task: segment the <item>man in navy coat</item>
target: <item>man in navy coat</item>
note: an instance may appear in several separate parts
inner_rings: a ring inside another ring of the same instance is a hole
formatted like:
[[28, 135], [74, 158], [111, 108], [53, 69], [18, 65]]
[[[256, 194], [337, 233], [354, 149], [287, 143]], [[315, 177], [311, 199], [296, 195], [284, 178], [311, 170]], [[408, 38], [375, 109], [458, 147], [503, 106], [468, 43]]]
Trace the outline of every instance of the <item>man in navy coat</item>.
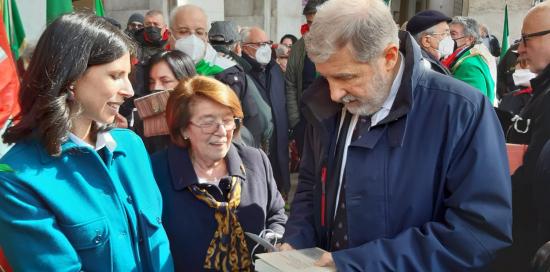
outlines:
[[388, 8], [380, 0], [332, 0], [320, 7], [309, 33], [305, 37], [307, 52], [322, 77], [315, 81], [303, 95], [303, 113], [308, 123], [298, 185], [281, 249], [320, 247], [328, 251], [316, 263], [320, 266], [335, 266], [340, 271], [471, 271], [486, 267], [494, 257], [497, 251], [511, 244], [512, 228], [511, 187], [503, 134], [490, 102], [483, 95], [464, 83], [432, 71], [421, 64], [421, 50], [408, 33], [398, 32]]
[[264, 30], [257, 27], [252, 27], [241, 30], [242, 48], [242, 56], [245, 61], [250, 64], [250, 69], [245, 72], [252, 78], [262, 97], [271, 108], [274, 126], [272, 137], [269, 142], [268, 155], [273, 168], [275, 178], [280, 192], [286, 197], [290, 188], [289, 158], [288, 147], [288, 123], [284, 79], [283, 73], [279, 66], [272, 57], [271, 42]]

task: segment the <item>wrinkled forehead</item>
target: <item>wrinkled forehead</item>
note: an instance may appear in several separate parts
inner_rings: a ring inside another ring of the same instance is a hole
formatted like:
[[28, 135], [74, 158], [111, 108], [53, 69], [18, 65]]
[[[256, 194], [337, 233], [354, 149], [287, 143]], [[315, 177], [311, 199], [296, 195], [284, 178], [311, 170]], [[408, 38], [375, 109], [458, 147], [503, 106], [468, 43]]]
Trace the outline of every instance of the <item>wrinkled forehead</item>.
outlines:
[[269, 41], [269, 40], [265, 32], [257, 29], [253, 29], [250, 31], [249, 40], [248, 42], [255, 43], [261, 42], [265, 42]]
[[154, 14], [154, 15], [145, 16], [144, 19], [144, 24], [151, 23], [164, 24], [164, 17], [162, 15], [158, 14]]
[[461, 24], [457, 23], [453, 23], [449, 25], [449, 28], [452, 33], [461, 34], [464, 32], [464, 26]]

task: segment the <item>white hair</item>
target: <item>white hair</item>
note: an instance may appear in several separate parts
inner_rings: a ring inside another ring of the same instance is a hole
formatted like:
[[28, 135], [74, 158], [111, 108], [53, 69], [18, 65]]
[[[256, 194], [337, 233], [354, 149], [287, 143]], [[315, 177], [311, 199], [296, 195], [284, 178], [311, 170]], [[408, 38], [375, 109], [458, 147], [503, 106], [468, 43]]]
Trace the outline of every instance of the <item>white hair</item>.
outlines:
[[324, 62], [328, 60], [332, 54], [344, 47], [349, 46], [358, 61], [367, 63], [379, 56], [390, 43], [399, 46], [398, 30], [388, 7], [384, 4], [382, 0], [330, 0], [319, 6], [309, 32], [305, 36], [306, 49], [310, 58], [314, 62]]
[[479, 31], [479, 27], [477, 21], [471, 17], [459, 16], [455, 16], [451, 22], [450, 25], [456, 24], [457, 25], [461, 25], [463, 28], [463, 33], [465, 37], [470, 37], [474, 38], [474, 43], [480, 43], [481, 41]]
[[421, 40], [424, 36], [429, 35], [431, 35], [435, 33], [436, 31], [437, 24], [433, 26], [432, 26], [429, 28], [416, 34], [412, 35], [415, 40], [416, 40], [419, 45], [421, 45]]
[[250, 42], [249, 41], [250, 34], [251, 30], [251, 27], [242, 27], [239, 33], [241, 42], [244, 43]]

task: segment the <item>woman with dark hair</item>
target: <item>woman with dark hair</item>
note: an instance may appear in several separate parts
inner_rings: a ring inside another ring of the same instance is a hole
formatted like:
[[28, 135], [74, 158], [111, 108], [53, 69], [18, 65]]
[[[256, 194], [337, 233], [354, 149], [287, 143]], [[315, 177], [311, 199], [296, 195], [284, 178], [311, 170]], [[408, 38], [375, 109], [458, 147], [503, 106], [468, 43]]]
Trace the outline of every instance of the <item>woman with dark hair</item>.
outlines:
[[[159, 52], [151, 57], [148, 63], [149, 87], [148, 88], [151, 93], [156, 93], [162, 91], [172, 90], [176, 87], [180, 80], [196, 75], [195, 65], [191, 58], [179, 50]], [[170, 143], [170, 139], [168, 135], [164, 135], [146, 136], [144, 125], [144, 121], [139, 116], [135, 116], [134, 127], [137, 134], [141, 136], [146, 148], [149, 153], [154, 153], [167, 147]], [[152, 125], [156, 125], [159, 121], [164, 122], [164, 118], [159, 119], [154, 117], [148, 119], [152, 121], [145, 121]], [[162, 108], [158, 114], [161, 114], [166, 109]], [[148, 99], [146, 95], [143, 99]], [[155, 99], [149, 96], [149, 99]]]
[[286, 46], [290, 48], [293, 44], [297, 42], [297, 37], [291, 34], [285, 34], [280, 40], [280, 44], [284, 44]]
[[128, 78], [131, 68], [130, 56], [134, 51], [132, 42], [125, 34], [96, 15], [74, 13], [61, 16], [49, 25], [40, 38], [28, 70], [24, 76], [20, 95], [21, 112], [16, 118], [17, 124], [7, 129], [4, 140], [15, 145], [0, 161], [3, 165], [0, 176], [0, 243], [11, 266], [17, 271], [173, 271], [173, 266], [167, 237], [161, 222], [162, 202], [144, 146], [138, 136], [127, 130], [111, 128], [122, 102], [134, 94]]
[[154, 92], [160, 90], [173, 90], [182, 79], [196, 75], [195, 65], [192, 59], [186, 54], [178, 50], [171, 51], [167, 51], [156, 54], [151, 57], [148, 64], [149, 84], [149, 91]]
[[282, 237], [287, 217], [284, 212], [284, 202], [277, 189], [270, 163], [265, 153], [258, 149], [246, 146], [232, 141], [239, 132], [243, 113], [238, 97], [228, 86], [212, 78], [201, 76], [196, 76], [183, 81], [170, 94], [166, 110], [166, 117], [172, 142], [168, 149], [153, 155], [152, 162], [155, 176], [164, 199], [163, 221], [169, 238], [176, 271], [252, 271], [251, 256], [254, 244], [252, 240], [246, 238], [244, 231], [257, 234], [269, 232], [272, 237]]

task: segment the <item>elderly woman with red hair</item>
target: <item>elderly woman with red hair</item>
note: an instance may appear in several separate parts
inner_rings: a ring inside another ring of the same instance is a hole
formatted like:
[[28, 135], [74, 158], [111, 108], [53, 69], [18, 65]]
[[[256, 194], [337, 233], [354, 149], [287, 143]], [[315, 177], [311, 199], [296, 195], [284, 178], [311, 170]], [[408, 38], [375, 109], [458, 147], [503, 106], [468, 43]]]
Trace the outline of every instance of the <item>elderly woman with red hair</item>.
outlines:
[[167, 104], [166, 117], [172, 142], [168, 149], [154, 155], [152, 159], [155, 176], [162, 194], [164, 203], [163, 221], [169, 238], [176, 270], [184, 271], [252, 271], [251, 253], [254, 242], [245, 237], [244, 232], [259, 234], [265, 229], [270, 229], [275, 236], [282, 237], [287, 217], [284, 212], [284, 202], [277, 189], [270, 163], [266, 155], [261, 150], [232, 142], [233, 137], [238, 134], [243, 114], [238, 98], [229, 87], [214, 79], [202, 76], [197, 76], [182, 81], [171, 94]]

